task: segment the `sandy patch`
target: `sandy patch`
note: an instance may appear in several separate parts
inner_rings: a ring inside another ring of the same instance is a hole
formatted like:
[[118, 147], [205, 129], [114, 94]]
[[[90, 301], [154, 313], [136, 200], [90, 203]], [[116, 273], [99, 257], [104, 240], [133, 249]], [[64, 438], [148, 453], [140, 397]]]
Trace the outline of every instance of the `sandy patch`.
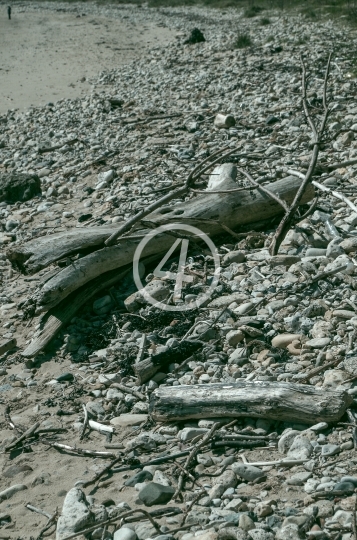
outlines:
[[64, 98], [75, 98], [87, 92], [90, 86], [88, 80], [102, 71], [112, 69], [142, 56], [148, 48], [166, 43], [172, 38], [172, 34], [168, 28], [159, 27], [150, 22], [136, 24], [118, 13], [118, 18], [110, 18], [86, 13], [86, 5], [79, 11], [25, 9], [15, 4], [12, 8], [12, 20], [7, 19], [6, 5], [2, 3], [0, 15], [0, 114], [15, 108], [23, 109], [32, 105], [38, 106]]

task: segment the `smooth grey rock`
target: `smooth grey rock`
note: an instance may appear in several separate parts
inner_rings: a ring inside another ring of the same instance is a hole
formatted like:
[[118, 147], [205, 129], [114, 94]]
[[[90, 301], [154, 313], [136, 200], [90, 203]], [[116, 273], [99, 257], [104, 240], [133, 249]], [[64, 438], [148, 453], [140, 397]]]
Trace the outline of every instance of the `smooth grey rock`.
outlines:
[[232, 251], [224, 255], [224, 256], [222, 260], [223, 265], [228, 265], [232, 263], [240, 263], [245, 262], [246, 258], [244, 253], [240, 251]]
[[226, 470], [221, 475], [214, 479], [214, 485], [211, 489], [208, 494], [211, 499], [220, 498], [223, 494], [228, 488], [235, 488], [238, 482], [235, 473], [231, 470]]
[[338, 445], [332, 444], [328, 443], [330, 444], [323, 445], [321, 451], [321, 456], [326, 457], [334, 455], [339, 453], [340, 451], [340, 446]]
[[305, 346], [312, 349], [319, 349], [323, 348], [329, 344], [331, 340], [330, 338], [326, 337], [322, 338], [317, 338], [309, 340], [305, 343]]
[[78, 488], [72, 488], [67, 494], [63, 504], [62, 513], [57, 522], [56, 540], [61, 540], [69, 535], [77, 532], [89, 525], [93, 521], [93, 516], [89, 509], [89, 505], [83, 491]]
[[205, 428], [193, 428], [187, 427], [182, 430], [179, 435], [180, 439], [182, 442], [186, 442], [198, 436], [199, 435], [204, 435], [209, 430]]
[[304, 484], [312, 475], [312, 472], [298, 472], [293, 475], [289, 478], [286, 480], [287, 484], [292, 485], [300, 486]]
[[139, 493], [139, 499], [147, 506], [151, 506], [157, 504], [164, 504], [170, 501], [175, 491], [172, 487], [168, 486], [164, 486], [153, 482], [149, 482]]
[[247, 481], [253, 481], [266, 475], [265, 474], [260, 468], [248, 464], [238, 463], [234, 463], [231, 467], [234, 473], [242, 478]]
[[135, 532], [131, 529], [127, 527], [123, 527], [116, 531], [115, 531], [114, 535], [113, 540], [136, 540], [137, 536]]
[[313, 448], [309, 440], [305, 437], [300, 435], [295, 438], [287, 454], [287, 458], [300, 459], [306, 459], [311, 456], [312, 452], [313, 452]]
[[296, 430], [289, 430], [281, 436], [278, 442], [278, 449], [279, 453], [284, 454], [286, 454], [289, 450], [294, 440], [301, 432]]
[[334, 485], [334, 491], [342, 491], [347, 493], [352, 492], [353, 492], [356, 486], [355, 485], [353, 482], [345, 481], [341, 482], [339, 482]]

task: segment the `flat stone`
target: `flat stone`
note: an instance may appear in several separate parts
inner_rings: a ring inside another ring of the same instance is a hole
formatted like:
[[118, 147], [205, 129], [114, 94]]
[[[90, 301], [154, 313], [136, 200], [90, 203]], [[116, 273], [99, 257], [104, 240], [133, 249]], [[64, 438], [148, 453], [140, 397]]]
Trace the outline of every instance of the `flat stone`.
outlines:
[[341, 450], [339, 445], [331, 444], [322, 445], [321, 456], [326, 457], [334, 455], [339, 453], [340, 451]]
[[299, 486], [303, 485], [312, 475], [312, 472], [298, 472], [293, 475], [289, 478], [286, 481], [288, 485], [292, 485]]
[[239, 292], [236, 292], [226, 296], [222, 296], [211, 301], [208, 305], [209, 308], [221, 308], [225, 306], [227, 306], [233, 303], [234, 302], [240, 303], [240, 304], [246, 300], [247, 296]]
[[172, 487], [159, 484], [152, 482], [144, 487], [139, 493], [139, 498], [146, 506], [150, 506], [158, 504], [164, 504], [168, 503], [171, 499], [175, 491]]
[[282, 255], [277, 255], [270, 257], [268, 262], [270, 266], [274, 266], [273, 267], [282, 265], [283, 266], [289, 267], [294, 264], [298, 263], [302, 259], [298, 256], [290, 255], [286, 255], [280, 254]]
[[111, 425], [119, 427], [123, 427], [136, 426], [141, 424], [147, 421], [149, 415], [145, 414], [133, 414], [127, 413], [129, 414], [123, 414], [117, 417], [112, 418], [110, 421]]
[[23, 464], [25, 465], [13, 465], [6, 469], [2, 474], [4, 477], [8, 478], [12, 478], [18, 474], [23, 473], [21, 472], [29, 473], [33, 471], [33, 470], [29, 465]]
[[146, 470], [141, 470], [143, 471], [140, 471], [124, 482], [124, 485], [127, 486], [134, 487], [137, 483], [142, 483], [146, 480], [152, 480], [153, 476], [150, 472]]
[[243, 263], [246, 259], [245, 255], [243, 252], [239, 251], [232, 251], [224, 255], [224, 256], [222, 260], [223, 265], [228, 265], [232, 263]]
[[305, 346], [312, 349], [319, 349], [323, 348], [328, 345], [331, 341], [331, 339], [327, 337], [323, 337], [325, 338], [317, 338], [309, 340], [305, 343]]
[[260, 468], [251, 465], [240, 463], [234, 463], [231, 467], [234, 473], [242, 478], [247, 481], [253, 481], [266, 475], [265, 474]]
[[188, 427], [183, 429], [182, 429], [179, 435], [180, 439], [182, 442], [186, 442], [198, 436], [199, 435], [204, 435], [209, 430], [205, 428], [192, 428]]

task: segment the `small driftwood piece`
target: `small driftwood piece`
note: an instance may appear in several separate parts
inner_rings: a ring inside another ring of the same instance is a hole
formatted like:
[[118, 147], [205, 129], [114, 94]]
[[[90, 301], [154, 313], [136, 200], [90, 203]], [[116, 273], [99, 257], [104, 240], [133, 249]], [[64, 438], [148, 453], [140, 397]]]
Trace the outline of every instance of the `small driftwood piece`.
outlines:
[[148, 380], [157, 372], [166, 368], [170, 363], [181, 362], [192, 355], [192, 354], [202, 347], [202, 342], [188, 341], [182, 341], [175, 347], [170, 347], [167, 351], [154, 355], [134, 364], [133, 368], [137, 379], [137, 384], [142, 385]]
[[151, 395], [149, 410], [153, 419], [160, 422], [181, 421], [188, 419], [232, 417], [236, 418], [241, 417], [266, 418], [275, 420], [313, 424], [319, 422], [334, 422], [339, 420], [353, 401], [352, 397], [345, 392], [292, 383], [253, 381], [240, 381], [230, 384], [188, 385], [173, 387], [162, 387], [155, 390]]

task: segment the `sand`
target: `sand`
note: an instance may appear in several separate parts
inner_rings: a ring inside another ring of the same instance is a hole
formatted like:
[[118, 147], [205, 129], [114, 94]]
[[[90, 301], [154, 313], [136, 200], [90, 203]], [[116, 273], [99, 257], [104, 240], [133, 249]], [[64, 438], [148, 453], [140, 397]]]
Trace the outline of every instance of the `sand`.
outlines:
[[7, 19], [7, 4], [1, 3], [0, 8], [0, 114], [6, 113], [8, 109], [26, 109], [31, 106], [39, 106], [65, 98], [76, 98], [90, 91], [89, 79], [102, 71], [111, 69], [134, 60], [145, 53], [148, 48], [166, 43], [172, 38], [172, 34], [168, 28], [159, 27], [150, 22], [142, 24], [135, 24], [125, 19], [125, 10], [117, 9], [118, 18], [98, 16], [86, 13], [86, 3], [79, 12], [68, 4], [68, 8], [37, 9], [25, 7], [18, 4], [12, 4], [12, 20]]

